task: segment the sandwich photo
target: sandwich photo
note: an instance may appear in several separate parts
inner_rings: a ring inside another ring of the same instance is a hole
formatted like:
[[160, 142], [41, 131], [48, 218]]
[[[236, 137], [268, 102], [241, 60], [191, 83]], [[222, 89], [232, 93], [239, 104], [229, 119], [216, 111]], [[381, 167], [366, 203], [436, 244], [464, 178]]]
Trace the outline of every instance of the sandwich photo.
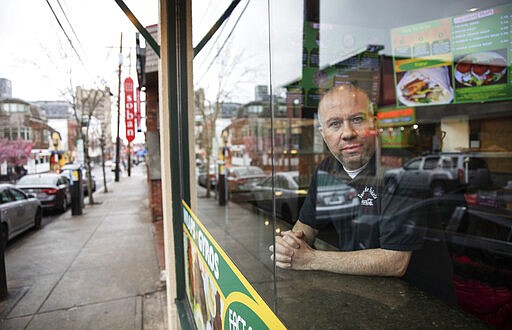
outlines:
[[408, 106], [446, 104], [451, 102], [453, 98], [453, 90], [451, 86], [447, 67], [436, 67], [434, 68], [430, 68], [407, 71], [400, 80], [396, 88], [399, 101]]

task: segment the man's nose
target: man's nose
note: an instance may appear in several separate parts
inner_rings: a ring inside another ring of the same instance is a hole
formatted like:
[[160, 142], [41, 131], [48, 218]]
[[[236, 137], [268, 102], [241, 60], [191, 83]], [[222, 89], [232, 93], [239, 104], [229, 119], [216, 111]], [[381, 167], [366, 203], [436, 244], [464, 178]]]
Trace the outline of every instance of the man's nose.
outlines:
[[351, 124], [349, 121], [343, 121], [343, 124], [341, 138], [345, 140], [348, 139], [350, 139], [356, 136], [356, 133]]

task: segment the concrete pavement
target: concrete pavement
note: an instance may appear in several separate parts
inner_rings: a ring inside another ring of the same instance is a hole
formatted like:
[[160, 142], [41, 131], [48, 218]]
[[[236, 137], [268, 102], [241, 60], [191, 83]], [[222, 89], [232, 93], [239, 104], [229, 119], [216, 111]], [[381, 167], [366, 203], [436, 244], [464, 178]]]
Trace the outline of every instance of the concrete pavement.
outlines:
[[82, 215], [72, 216], [69, 210], [37, 231], [33, 230], [8, 245], [5, 256], [9, 297], [0, 302], [0, 329], [167, 329], [165, 287], [159, 280], [160, 271], [155, 242], [155, 233], [149, 210], [145, 164], [133, 167], [130, 178], [123, 174], [119, 182], [109, 182], [108, 187], [109, 192], [97, 191], [94, 196], [97, 204], [90, 206], [87, 199]]

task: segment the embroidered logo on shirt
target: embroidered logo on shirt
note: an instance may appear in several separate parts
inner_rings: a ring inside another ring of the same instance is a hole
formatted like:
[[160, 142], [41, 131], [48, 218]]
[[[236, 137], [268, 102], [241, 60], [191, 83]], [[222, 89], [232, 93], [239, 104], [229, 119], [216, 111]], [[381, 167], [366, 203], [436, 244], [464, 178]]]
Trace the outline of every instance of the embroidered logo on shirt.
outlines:
[[366, 186], [363, 191], [359, 194], [358, 195], [361, 201], [360, 205], [363, 206], [373, 206], [374, 204], [374, 199], [375, 201], [378, 197], [373, 187], [370, 187]]

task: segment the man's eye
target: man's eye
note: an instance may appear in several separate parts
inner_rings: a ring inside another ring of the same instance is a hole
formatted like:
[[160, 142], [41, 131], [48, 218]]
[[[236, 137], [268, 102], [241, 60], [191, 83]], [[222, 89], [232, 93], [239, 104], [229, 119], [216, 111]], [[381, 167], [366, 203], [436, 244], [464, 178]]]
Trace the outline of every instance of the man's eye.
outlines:
[[354, 124], [362, 124], [364, 122], [365, 118], [362, 116], [356, 116], [351, 119], [351, 122]]
[[341, 126], [341, 122], [339, 121], [332, 121], [328, 123], [328, 127], [331, 128], [339, 128]]

